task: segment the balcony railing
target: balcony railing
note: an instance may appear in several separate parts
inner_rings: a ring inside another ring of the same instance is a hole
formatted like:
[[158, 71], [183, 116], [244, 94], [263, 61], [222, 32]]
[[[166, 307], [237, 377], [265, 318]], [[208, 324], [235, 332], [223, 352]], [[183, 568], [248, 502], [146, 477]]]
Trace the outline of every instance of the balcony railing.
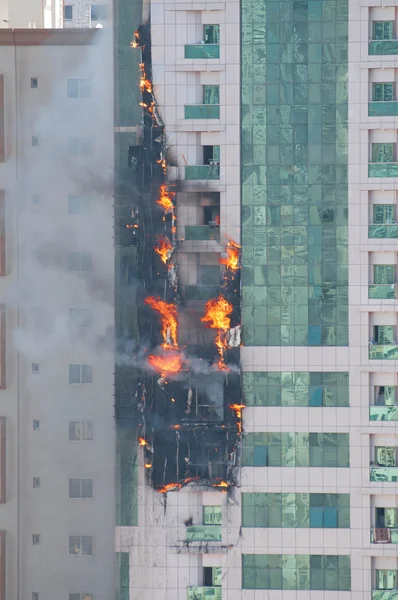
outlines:
[[219, 44], [196, 44], [194, 45], [185, 45], [185, 53], [184, 55], [186, 59], [220, 59], [220, 48]]
[[374, 600], [398, 600], [398, 589], [393, 589], [395, 590], [372, 590], [372, 594], [371, 599]]
[[397, 288], [396, 284], [370, 284], [368, 290], [369, 294], [368, 295], [369, 299], [397, 299]]
[[376, 239], [398, 239], [398, 224], [394, 223], [389, 224], [387, 223], [385, 224], [370, 224], [369, 227], [368, 237]]
[[392, 101], [375, 101], [368, 104], [368, 116], [398, 116], [398, 102]]
[[185, 119], [220, 119], [220, 105], [214, 104], [202, 104], [200, 105], [185, 105]]
[[186, 225], [185, 228], [185, 240], [190, 241], [203, 241], [214, 240], [218, 241], [220, 238], [220, 231], [219, 227], [211, 227], [208, 225], [196, 225], [190, 226]]
[[370, 178], [385, 177], [398, 177], [398, 162], [383, 162], [381, 163], [369, 163], [368, 168], [368, 175]]
[[394, 39], [392, 40], [373, 40], [369, 42], [369, 46], [368, 51], [369, 55], [391, 55], [398, 54], [398, 40]]
[[369, 421], [398, 421], [398, 406], [369, 406]]
[[369, 347], [369, 359], [390, 360], [398, 360], [398, 345], [394, 344], [383, 345], [375, 344]]
[[385, 467], [371, 466], [370, 475], [370, 481], [375, 482], [398, 482], [398, 467]]
[[186, 541], [191, 542], [197, 541], [204, 542], [221, 542], [222, 538], [222, 533], [221, 526], [217, 525], [199, 525], [195, 526], [187, 526], [187, 534]]
[[185, 167], [185, 180], [220, 180], [220, 166], [215, 164], [216, 165], [190, 165]]
[[398, 529], [390, 528], [372, 528], [370, 538], [371, 543], [387, 543], [398, 544]]
[[187, 595], [187, 600], [222, 600], [222, 587], [187, 587], [188, 594]]

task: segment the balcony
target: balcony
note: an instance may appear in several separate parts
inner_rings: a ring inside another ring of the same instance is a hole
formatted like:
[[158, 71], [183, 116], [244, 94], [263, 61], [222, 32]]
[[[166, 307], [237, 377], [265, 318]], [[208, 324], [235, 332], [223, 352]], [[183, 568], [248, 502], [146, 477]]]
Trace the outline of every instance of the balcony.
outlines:
[[375, 239], [398, 239], [398, 224], [394, 223], [388, 224], [390, 223], [384, 223], [382, 224], [370, 224], [369, 227], [368, 237]]
[[396, 284], [373, 284], [369, 286], [368, 290], [369, 294], [368, 295], [369, 299], [393, 299], [393, 300], [397, 299], [397, 289]]
[[203, 104], [201, 105], [185, 105], [185, 119], [220, 119], [220, 105], [214, 104]]
[[196, 44], [194, 45], [185, 45], [185, 53], [184, 55], [186, 59], [220, 59], [220, 48], [219, 44]]
[[371, 543], [387, 543], [398, 544], [398, 529], [388, 528], [371, 528], [371, 534], [370, 539]]
[[398, 54], [398, 40], [392, 39], [388, 40], [373, 40], [369, 42], [368, 55], [393, 55]]
[[369, 421], [398, 421], [398, 406], [391, 405], [393, 406], [369, 406]]
[[398, 345], [394, 344], [383, 345], [375, 344], [369, 347], [369, 359], [388, 360], [398, 360]]
[[185, 226], [185, 241], [207, 241], [212, 240], [219, 241], [220, 237], [220, 231], [219, 227], [212, 227], [208, 225], [195, 225], [191, 226]]
[[371, 599], [374, 600], [398, 600], [398, 589], [393, 589], [395, 590], [372, 590], [372, 594]]
[[383, 162], [381, 163], [369, 163], [368, 168], [368, 177], [372, 178], [383, 177], [398, 177], [398, 163], [394, 162]]
[[186, 285], [184, 289], [185, 301], [206, 301], [217, 296], [219, 292], [219, 286], [205, 285]]
[[222, 600], [222, 587], [187, 587], [187, 600]]
[[217, 525], [199, 525], [197, 526], [187, 526], [187, 532], [186, 541], [191, 542], [221, 542], [222, 536], [221, 526]]
[[398, 482], [398, 467], [385, 467], [371, 466], [370, 475], [370, 481], [375, 482]]
[[392, 101], [375, 101], [368, 104], [368, 116], [398, 116], [398, 102]]
[[211, 165], [194, 165], [185, 167], [185, 180], [220, 180], [220, 166], [217, 164], [213, 164]]

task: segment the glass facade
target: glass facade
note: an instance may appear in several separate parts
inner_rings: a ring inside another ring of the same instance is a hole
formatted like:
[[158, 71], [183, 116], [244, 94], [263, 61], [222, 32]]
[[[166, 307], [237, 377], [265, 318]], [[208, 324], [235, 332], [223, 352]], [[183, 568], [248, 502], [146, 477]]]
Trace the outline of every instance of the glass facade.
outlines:
[[265, 555], [261, 554], [243, 554], [242, 559], [242, 589], [272, 589], [295, 590], [321, 590], [342, 591], [351, 589], [351, 579], [350, 556], [342, 555], [309, 555], [301, 554], [297, 555], [289, 554], [280, 555], [276, 554]]
[[196, 541], [206, 541], [221, 542], [222, 534], [221, 525], [196, 525], [188, 526], [186, 530], [186, 540], [191, 542]]
[[119, 574], [119, 581], [116, 587], [116, 596], [117, 600], [129, 600], [130, 583], [129, 552], [117, 552], [116, 555], [116, 562]]
[[347, 345], [348, 300], [347, 277], [347, 192], [348, 98], [347, 91], [348, 9], [347, 0], [327, 2], [282, 0], [242, 0], [242, 113], [241, 117], [242, 207], [242, 300], [244, 341], [246, 345], [293, 346]]
[[286, 433], [274, 432], [272, 433], [247, 433], [243, 436], [242, 459], [242, 466], [261, 467], [282, 467], [286, 466], [305, 467], [349, 467], [349, 435], [341, 433], [300, 433], [292, 432]]
[[297, 493], [242, 493], [242, 527], [289, 528], [350, 528], [350, 499], [349, 494], [319, 494]]
[[242, 388], [245, 406], [340, 406], [345, 407], [349, 406], [349, 390], [348, 385], [349, 377], [347, 372], [331, 372], [327, 373], [317, 372], [300, 372], [285, 371], [281, 372], [243, 372], [242, 377]]

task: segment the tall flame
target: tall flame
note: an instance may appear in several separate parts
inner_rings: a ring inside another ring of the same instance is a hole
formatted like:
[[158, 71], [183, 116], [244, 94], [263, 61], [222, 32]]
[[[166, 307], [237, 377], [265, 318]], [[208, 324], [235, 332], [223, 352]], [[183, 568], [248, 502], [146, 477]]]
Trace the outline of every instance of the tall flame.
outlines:
[[171, 303], [167, 303], [158, 298], [150, 296], [144, 300], [144, 303], [151, 307], [154, 310], [159, 313], [161, 320], [161, 334], [164, 340], [161, 348], [168, 349], [178, 349], [177, 335], [178, 329], [177, 310], [175, 305]]
[[138, 442], [139, 440], [139, 445], [143, 447], [150, 447], [150, 445], [144, 438], [140, 437], [139, 436]]
[[166, 264], [170, 258], [171, 253], [173, 249], [173, 247], [169, 239], [165, 236], [159, 240], [158, 246], [154, 246], [154, 250], [159, 256], [163, 263]]
[[242, 404], [233, 404], [228, 406], [235, 411], [238, 422], [237, 424], [239, 433], [242, 433], [242, 409], [246, 406]]
[[160, 187], [160, 196], [156, 201], [164, 210], [167, 213], [173, 212], [174, 206], [172, 199], [176, 194], [167, 190], [167, 185], [163, 183]]
[[136, 48], [139, 46], [139, 42], [140, 36], [138, 31], [137, 29], [134, 33], [134, 39], [131, 43], [130, 41], [130, 45], [132, 48]]
[[202, 322], [206, 323], [207, 328], [218, 329], [215, 340], [215, 344], [217, 348], [220, 358], [218, 362], [218, 367], [222, 370], [226, 369], [224, 358], [224, 352], [228, 346], [228, 342], [227, 337], [230, 326], [230, 318], [233, 308], [231, 304], [220, 294], [218, 298], [209, 300], [206, 304], [205, 309], [205, 315], [201, 319]]
[[235, 273], [239, 268], [239, 254], [240, 246], [230, 238], [226, 248], [227, 258], [220, 258], [218, 263], [225, 265], [227, 269], [229, 269]]
[[148, 355], [148, 362], [151, 367], [158, 372], [165, 378], [168, 376], [177, 374], [182, 370], [183, 366], [183, 358], [181, 354], [177, 352], [169, 352], [164, 355]]

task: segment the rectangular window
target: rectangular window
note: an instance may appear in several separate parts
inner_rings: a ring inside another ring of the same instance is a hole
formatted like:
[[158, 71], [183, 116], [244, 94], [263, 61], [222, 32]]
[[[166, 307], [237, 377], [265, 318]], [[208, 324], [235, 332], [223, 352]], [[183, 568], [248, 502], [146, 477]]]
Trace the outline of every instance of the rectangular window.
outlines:
[[68, 267], [69, 271], [92, 271], [92, 254], [88, 252], [69, 252], [68, 255]]
[[65, 5], [64, 8], [64, 20], [68, 20], [68, 21], [73, 19], [73, 6], [71, 5]]
[[380, 406], [394, 406], [396, 402], [396, 386], [376, 386], [375, 391], [375, 405]]
[[37, 135], [33, 135], [35, 136], [32, 136], [32, 145], [33, 147], [37, 147], [39, 144], [39, 137]]
[[380, 325], [378, 326], [374, 326], [374, 340], [376, 344], [381, 344], [388, 345], [395, 344], [395, 327], [388, 325]]
[[379, 446], [375, 448], [375, 461], [377, 466], [381, 466], [388, 467], [395, 466], [397, 465], [396, 452], [396, 447]]
[[75, 335], [87, 333], [87, 331], [91, 328], [93, 321], [92, 316], [92, 312], [90, 309], [82, 308], [70, 308], [69, 311], [69, 329], [71, 334]]
[[372, 143], [372, 162], [375, 163], [394, 162], [394, 143]]
[[91, 84], [89, 79], [67, 79], [67, 98], [87, 98], [91, 97]]
[[222, 506], [203, 506], [203, 525], [221, 525], [222, 521]]
[[39, 374], [40, 372], [40, 367], [39, 363], [32, 363], [32, 374]]
[[91, 138], [83, 137], [68, 137], [67, 150], [68, 155], [72, 157], [83, 156], [91, 156], [93, 153], [93, 144]]
[[69, 479], [69, 499], [93, 499], [93, 479]]
[[397, 526], [397, 509], [393, 507], [389, 508], [377, 507], [375, 510], [375, 522], [376, 528], [391, 528], [395, 529]]
[[38, 88], [38, 79], [36, 78], [31, 78], [31, 88], [35, 89]]
[[32, 592], [32, 600], [39, 600], [39, 593], [37, 592]]
[[394, 101], [394, 83], [373, 83], [373, 101]]
[[377, 204], [373, 206], [373, 224], [388, 224], [395, 223], [395, 205], [377, 205]]
[[69, 535], [69, 556], [89, 555], [93, 555], [93, 537], [91, 536]]
[[81, 592], [83, 593], [70, 593], [69, 596], [69, 600], [93, 600], [93, 596], [91, 593], [87, 593]]
[[395, 269], [394, 265], [374, 265], [374, 283], [382, 285], [385, 284], [395, 284], [396, 277], [395, 276]]
[[38, 420], [33, 420], [33, 430], [39, 430], [40, 428], [40, 421]]
[[93, 441], [93, 421], [69, 421], [69, 441]]
[[220, 42], [220, 25], [204, 25], [204, 40], [205, 44], [219, 44]]
[[84, 364], [69, 364], [69, 383], [93, 383], [93, 370], [92, 365]]
[[33, 488], [40, 488], [40, 478], [38, 477], [34, 477], [33, 480]]
[[107, 18], [107, 6], [103, 4], [98, 4], [96, 5], [92, 4], [91, 7], [91, 20], [103, 20]]
[[373, 24], [373, 40], [385, 40], [394, 39], [394, 21], [374, 21]]
[[33, 534], [32, 537], [32, 544], [35, 545], [39, 545], [40, 543], [40, 534]]
[[203, 88], [203, 104], [214, 104], [219, 105], [220, 103], [220, 86], [218, 85], [204, 85]]
[[397, 570], [376, 570], [376, 590], [393, 590], [397, 589]]
[[68, 197], [68, 214], [92, 214], [92, 199], [90, 196], [70, 195]]

